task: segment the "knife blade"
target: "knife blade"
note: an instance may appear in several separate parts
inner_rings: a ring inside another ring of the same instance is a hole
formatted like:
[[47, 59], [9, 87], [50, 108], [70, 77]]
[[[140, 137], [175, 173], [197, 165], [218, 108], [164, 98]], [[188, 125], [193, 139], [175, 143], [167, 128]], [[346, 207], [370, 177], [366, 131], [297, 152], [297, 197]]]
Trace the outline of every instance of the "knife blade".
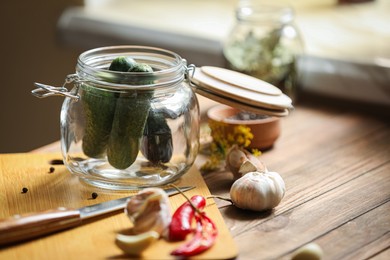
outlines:
[[[81, 225], [85, 220], [90, 219], [123, 209], [126, 205], [128, 199], [135, 195], [104, 202], [75, 209], [71, 209], [62, 207], [46, 211], [35, 213], [30, 213], [22, 215], [16, 215], [12, 217], [0, 220], [0, 246], [7, 245], [28, 240], [59, 231], [75, 227]], [[163, 190], [169, 195], [170, 196], [180, 193], [175, 187]], [[179, 187], [180, 191], [182, 192], [190, 190], [194, 188], [194, 186], [186, 186], [184, 187]]]

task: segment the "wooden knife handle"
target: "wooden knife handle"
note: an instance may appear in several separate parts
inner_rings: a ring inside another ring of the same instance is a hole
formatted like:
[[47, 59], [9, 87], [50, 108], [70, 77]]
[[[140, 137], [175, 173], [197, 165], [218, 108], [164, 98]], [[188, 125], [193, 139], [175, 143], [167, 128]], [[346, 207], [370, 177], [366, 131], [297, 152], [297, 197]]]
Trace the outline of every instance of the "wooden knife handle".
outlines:
[[22, 215], [16, 215], [12, 217], [0, 220], [0, 246], [22, 241], [48, 234], [53, 232], [58, 231], [79, 225], [81, 223], [80, 212], [76, 210], [64, 208], [57, 208], [59, 209], [46, 211], [38, 213], [33, 213]]

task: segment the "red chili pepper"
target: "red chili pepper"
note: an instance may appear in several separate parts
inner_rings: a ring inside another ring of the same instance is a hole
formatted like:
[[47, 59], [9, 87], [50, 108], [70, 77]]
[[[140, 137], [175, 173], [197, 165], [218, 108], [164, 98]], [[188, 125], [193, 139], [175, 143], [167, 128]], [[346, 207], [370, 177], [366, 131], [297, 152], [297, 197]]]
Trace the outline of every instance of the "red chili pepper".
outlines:
[[211, 247], [215, 242], [218, 233], [217, 229], [215, 225], [210, 218], [208, 218], [204, 213], [200, 215], [196, 215], [196, 221], [197, 225], [194, 237], [187, 243], [178, 248], [171, 253], [171, 255], [179, 256], [183, 256], [187, 257], [196, 255], [203, 252]]
[[193, 206], [188, 201], [182, 204], [175, 212], [172, 217], [172, 220], [169, 227], [169, 240], [174, 241], [184, 240], [188, 234], [193, 231], [192, 224], [196, 211], [195, 207], [200, 210], [204, 208], [206, 204], [206, 200], [203, 196], [195, 195], [190, 200]]

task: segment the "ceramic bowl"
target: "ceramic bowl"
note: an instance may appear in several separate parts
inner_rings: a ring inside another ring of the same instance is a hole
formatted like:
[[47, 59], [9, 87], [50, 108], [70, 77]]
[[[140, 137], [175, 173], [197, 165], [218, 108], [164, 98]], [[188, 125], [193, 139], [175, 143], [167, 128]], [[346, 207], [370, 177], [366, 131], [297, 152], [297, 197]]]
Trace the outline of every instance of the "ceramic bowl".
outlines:
[[280, 135], [281, 130], [280, 119], [281, 118], [268, 116], [260, 119], [248, 119], [250, 120], [235, 119], [235, 115], [237, 115], [240, 111], [239, 109], [223, 105], [218, 105], [209, 109], [207, 113], [208, 118], [210, 121], [221, 122], [226, 125], [226, 133], [232, 132], [234, 127], [238, 125], [244, 125], [250, 128], [252, 133], [254, 136], [249, 147], [247, 148], [253, 149], [266, 150], [271, 148]]

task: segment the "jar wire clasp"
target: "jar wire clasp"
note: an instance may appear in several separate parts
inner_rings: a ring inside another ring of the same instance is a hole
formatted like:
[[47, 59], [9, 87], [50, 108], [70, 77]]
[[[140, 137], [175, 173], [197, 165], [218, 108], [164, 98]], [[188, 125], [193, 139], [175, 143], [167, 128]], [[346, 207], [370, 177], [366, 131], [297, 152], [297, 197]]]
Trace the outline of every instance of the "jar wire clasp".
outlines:
[[196, 66], [193, 64], [189, 64], [189, 65], [185, 67], [186, 73], [186, 78], [190, 87], [193, 87], [194, 86], [191, 80], [193, 77], [195, 72]]
[[[63, 96], [68, 97], [74, 99], [78, 101], [80, 97], [77, 93], [78, 91], [78, 84], [80, 81], [77, 75], [75, 74], [71, 74], [66, 77], [64, 84], [60, 87], [56, 87], [49, 85], [44, 84], [35, 82], [34, 84], [37, 88], [31, 91], [31, 94], [39, 98], [44, 98], [52, 96]], [[65, 86], [72, 83], [75, 83], [76, 89], [72, 92], [68, 90]]]

